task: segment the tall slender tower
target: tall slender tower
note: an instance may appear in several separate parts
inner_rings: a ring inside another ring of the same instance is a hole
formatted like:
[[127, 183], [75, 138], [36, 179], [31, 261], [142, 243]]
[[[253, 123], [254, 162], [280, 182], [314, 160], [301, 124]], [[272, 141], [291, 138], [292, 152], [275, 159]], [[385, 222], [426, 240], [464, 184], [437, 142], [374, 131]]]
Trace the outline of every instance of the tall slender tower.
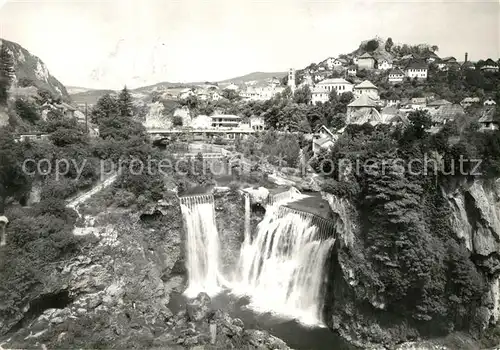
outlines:
[[295, 80], [295, 70], [294, 68], [290, 68], [288, 75], [288, 86], [291, 88], [292, 92], [295, 91], [296, 87]]

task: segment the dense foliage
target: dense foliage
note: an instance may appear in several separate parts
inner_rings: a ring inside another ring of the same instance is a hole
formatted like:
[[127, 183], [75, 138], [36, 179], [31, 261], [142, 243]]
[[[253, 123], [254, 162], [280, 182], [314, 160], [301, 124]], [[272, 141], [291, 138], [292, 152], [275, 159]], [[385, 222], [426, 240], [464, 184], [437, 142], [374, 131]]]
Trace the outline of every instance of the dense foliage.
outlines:
[[[452, 123], [435, 135], [425, 132], [431, 123], [425, 112], [415, 112], [410, 115], [410, 125], [404, 130], [381, 125], [375, 128], [369, 125], [349, 126], [331, 151], [322, 153], [313, 165], [316, 170], [328, 174], [324, 190], [342, 196], [349, 196], [362, 214], [360, 255], [366, 260], [356, 273], [388, 302], [388, 311], [422, 324], [431, 323], [435, 332], [441, 332], [474, 327], [472, 315], [481, 304], [481, 299], [485, 291], [485, 278], [483, 273], [473, 262], [470, 253], [452, 231], [449, 218], [451, 211], [441, 191], [441, 186], [458, 177], [496, 177], [500, 175], [497, 165], [500, 160], [500, 131], [482, 133], [470, 128], [460, 134]], [[480, 168], [482, 175], [470, 173], [475, 165], [466, 161], [463, 168], [468, 174], [461, 174], [458, 164], [461, 155], [466, 159], [486, 159]], [[412, 160], [423, 160], [415, 163], [409, 168]], [[427, 163], [423, 162], [426, 156], [431, 160]]]

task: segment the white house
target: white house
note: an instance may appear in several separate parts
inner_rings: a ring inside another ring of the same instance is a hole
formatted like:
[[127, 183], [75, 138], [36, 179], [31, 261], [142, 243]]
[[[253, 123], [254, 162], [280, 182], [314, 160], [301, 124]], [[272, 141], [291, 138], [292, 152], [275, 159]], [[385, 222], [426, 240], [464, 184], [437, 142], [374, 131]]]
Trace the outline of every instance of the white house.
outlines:
[[393, 68], [393, 64], [391, 60], [387, 59], [382, 59], [384, 60], [379, 61], [378, 65], [378, 69], [381, 70], [388, 70]]
[[330, 92], [326, 91], [322, 90], [324, 89], [319, 89], [318, 87], [314, 87], [312, 91], [312, 103], [314, 104], [318, 104], [316, 103], [320, 102], [324, 103], [328, 101]]
[[357, 69], [355, 65], [351, 65], [353, 66], [349, 66], [347, 70], [347, 74], [350, 76], [356, 76], [357, 74]]
[[239, 89], [240, 88], [236, 85], [232, 83], [230, 84], [223, 89], [227, 90], [238, 91]]
[[396, 83], [401, 82], [404, 80], [405, 74], [401, 69], [397, 68], [395, 69], [393, 69], [389, 72], [388, 81], [392, 83]]
[[406, 76], [412, 79], [414, 78], [421, 79], [427, 79], [428, 69], [427, 64], [422, 62], [415, 61], [410, 63], [409, 63], [405, 70], [406, 72]]
[[352, 92], [353, 90], [353, 86], [354, 85], [342, 78], [334, 78], [330, 79], [327, 79], [323, 80], [317, 84], [316, 83], [315, 89], [316, 87], [316, 91], [321, 91], [328, 92], [328, 93], [334, 90], [339, 94], [341, 94], [345, 92]]
[[185, 88], [179, 92], [178, 98], [180, 99], [184, 99], [189, 97], [190, 96], [195, 96], [195, 94], [191, 88]]
[[265, 125], [264, 118], [255, 116], [252, 116], [250, 119], [250, 128], [251, 128], [255, 131], [261, 131], [265, 129]]
[[312, 145], [313, 153], [316, 154], [322, 149], [327, 149], [331, 148], [338, 137], [329, 130], [326, 126], [323, 125], [318, 128], [313, 137]]
[[486, 106], [492, 106], [496, 105], [496, 103], [491, 97], [489, 98], [483, 102], [483, 105]]
[[353, 90], [355, 97], [359, 97], [363, 95], [365, 95], [369, 96], [374, 99], [379, 99], [379, 94], [378, 89], [374, 84], [367, 80], [366, 80], [361, 83], [355, 86]]

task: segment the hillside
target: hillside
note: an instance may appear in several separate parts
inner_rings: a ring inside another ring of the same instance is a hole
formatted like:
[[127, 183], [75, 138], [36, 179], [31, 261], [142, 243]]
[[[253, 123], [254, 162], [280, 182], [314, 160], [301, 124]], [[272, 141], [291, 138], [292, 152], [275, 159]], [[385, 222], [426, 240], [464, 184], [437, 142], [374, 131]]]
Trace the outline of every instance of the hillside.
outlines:
[[89, 89], [89, 90], [81, 92], [73, 93], [70, 94], [72, 101], [78, 104], [82, 104], [86, 103], [91, 104], [95, 104], [100, 97], [108, 93], [113, 93], [116, 91], [112, 90], [93, 90]]
[[1, 45], [6, 45], [13, 57], [15, 73], [15, 82], [21, 86], [34, 86], [38, 88], [47, 90], [57, 97], [60, 97], [68, 101], [70, 97], [64, 85], [53, 76], [50, 73], [43, 61], [18, 44], [4, 39], [0, 39]]
[[287, 73], [288, 72], [254, 72], [249, 74], [238, 77], [233, 78], [224, 80], [219, 82], [220, 83], [227, 83], [242, 84], [253, 81], [257, 81], [270, 79], [274, 77], [280, 78], [284, 77]]

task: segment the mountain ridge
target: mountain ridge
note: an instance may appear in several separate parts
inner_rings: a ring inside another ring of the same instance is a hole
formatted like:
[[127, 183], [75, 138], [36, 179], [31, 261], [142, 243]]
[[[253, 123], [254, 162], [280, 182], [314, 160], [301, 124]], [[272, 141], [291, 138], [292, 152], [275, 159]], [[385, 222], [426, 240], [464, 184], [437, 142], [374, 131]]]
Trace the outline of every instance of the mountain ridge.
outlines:
[[69, 101], [70, 97], [66, 87], [56, 78], [52, 75], [43, 61], [38, 56], [34, 55], [18, 43], [1, 38], [0, 39], [0, 44], [6, 46], [12, 57], [15, 71], [14, 83], [18, 85], [29, 86], [34, 86], [39, 89], [48, 91], [56, 97], [60, 97], [64, 100]]

